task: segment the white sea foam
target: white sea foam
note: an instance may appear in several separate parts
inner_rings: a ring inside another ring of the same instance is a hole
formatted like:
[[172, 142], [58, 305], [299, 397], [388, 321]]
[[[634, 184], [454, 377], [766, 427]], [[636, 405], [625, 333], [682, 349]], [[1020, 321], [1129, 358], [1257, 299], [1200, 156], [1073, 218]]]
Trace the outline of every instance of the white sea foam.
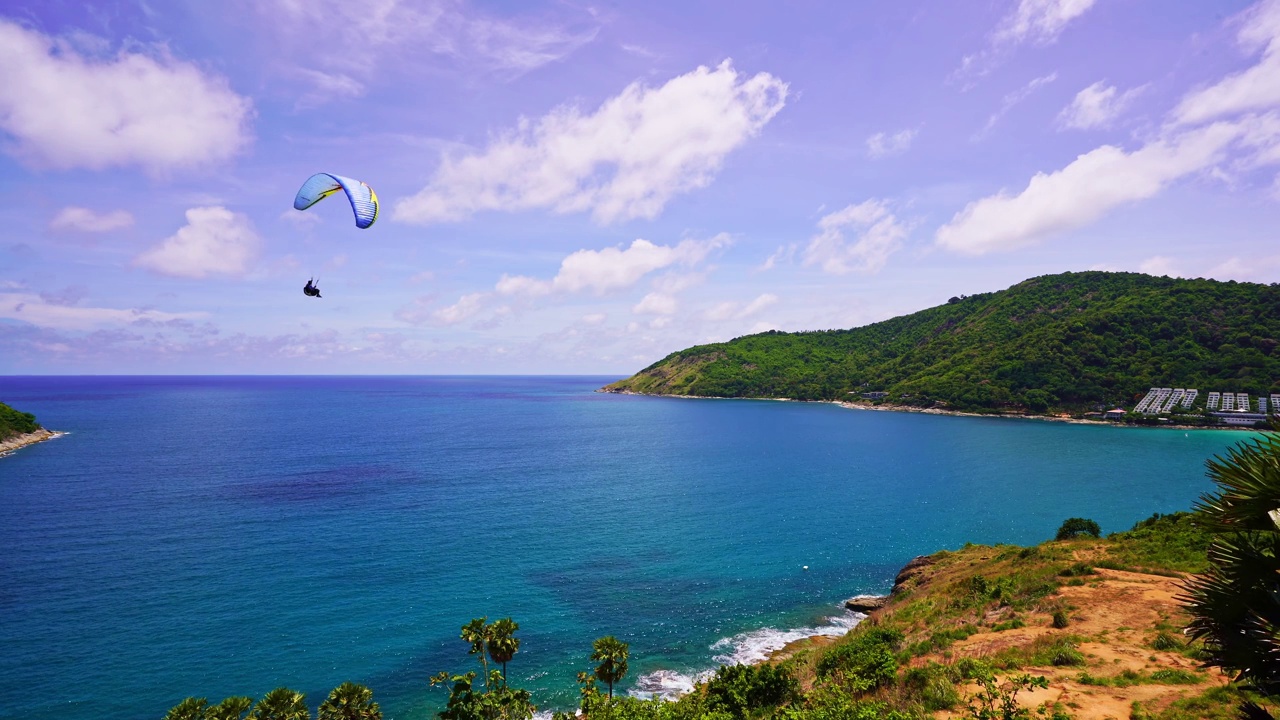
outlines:
[[[791, 642], [814, 636], [841, 637], [867, 616], [856, 612], [844, 611], [839, 615], [828, 617], [823, 625], [782, 630], [766, 628], [746, 632], [722, 639], [712, 644], [709, 649], [714, 653], [711, 659], [718, 665], [749, 664], [761, 662]], [[641, 698], [659, 697], [670, 700], [692, 691], [695, 685], [710, 678], [715, 672], [715, 667], [695, 672], [684, 673], [673, 670], [660, 670], [640, 676], [629, 694]]]

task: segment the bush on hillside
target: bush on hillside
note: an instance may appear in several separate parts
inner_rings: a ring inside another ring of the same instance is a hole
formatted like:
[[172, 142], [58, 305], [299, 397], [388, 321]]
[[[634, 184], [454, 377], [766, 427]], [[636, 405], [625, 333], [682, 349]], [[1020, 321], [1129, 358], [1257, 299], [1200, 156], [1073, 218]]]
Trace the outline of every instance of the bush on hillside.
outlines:
[[1065, 520], [1058, 530], [1054, 540], [1064, 540], [1071, 539], [1087, 535], [1095, 538], [1099, 538], [1101, 534], [1100, 526], [1094, 521], [1089, 519], [1072, 517]]

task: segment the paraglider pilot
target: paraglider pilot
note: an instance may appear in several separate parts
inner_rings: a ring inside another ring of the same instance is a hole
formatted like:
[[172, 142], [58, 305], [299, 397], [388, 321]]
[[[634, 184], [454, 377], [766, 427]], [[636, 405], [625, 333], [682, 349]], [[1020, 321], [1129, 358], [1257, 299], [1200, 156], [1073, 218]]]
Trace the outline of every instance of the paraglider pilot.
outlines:
[[314, 279], [309, 279], [303, 290], [306, 296], [319, 298], [321, 297], [319, 287], [314, 283]]

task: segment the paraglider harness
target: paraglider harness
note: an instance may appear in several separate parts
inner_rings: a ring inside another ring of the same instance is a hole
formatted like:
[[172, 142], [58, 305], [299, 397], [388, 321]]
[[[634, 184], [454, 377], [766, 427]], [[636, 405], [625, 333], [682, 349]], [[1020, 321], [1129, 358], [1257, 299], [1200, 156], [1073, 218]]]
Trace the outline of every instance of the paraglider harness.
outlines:
[[319, 287], [314, 283], [314, 279], [309, 279], [303, 290], [304, 294], [310, 297], [321, 298]]

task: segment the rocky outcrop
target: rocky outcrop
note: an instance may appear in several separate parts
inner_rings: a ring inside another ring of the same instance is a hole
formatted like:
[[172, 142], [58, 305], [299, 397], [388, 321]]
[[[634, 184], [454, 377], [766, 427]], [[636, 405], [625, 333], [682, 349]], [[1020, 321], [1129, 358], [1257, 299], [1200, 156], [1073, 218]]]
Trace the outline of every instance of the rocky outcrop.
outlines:
[[929, 556], [918, 556], [907, 563], [896, 575], [893, 587], [889, 595], [860, 595], [850, 598], [844, 602], [844, 607], [849, 610], [857, 612], [870, 613], [887, 605], [892, 598], [907, 588], [907, 584], [911, 583], [922, 575], [928, 567], [934, 564], [935, 560]]
[[844, 602], [844, 608], [856, 612], [869, 613], [884, 607], [890, 596], [860, 595], [850, 598]]
[[57, 437], [61, 434], [43, 428], [34, 432], [17, 435], [0, 441], [0, 455], [7, 454], [22, 447]]
[[920, 577], [928, 567], [932, 566], [935, 562], [934, 558], [927, 556], [918, 556], [907, 563], [899, 572], [895, 578], [894, 586], [891, 591], [890, 595], [896, 595], [907, 588], [907, 584]]

